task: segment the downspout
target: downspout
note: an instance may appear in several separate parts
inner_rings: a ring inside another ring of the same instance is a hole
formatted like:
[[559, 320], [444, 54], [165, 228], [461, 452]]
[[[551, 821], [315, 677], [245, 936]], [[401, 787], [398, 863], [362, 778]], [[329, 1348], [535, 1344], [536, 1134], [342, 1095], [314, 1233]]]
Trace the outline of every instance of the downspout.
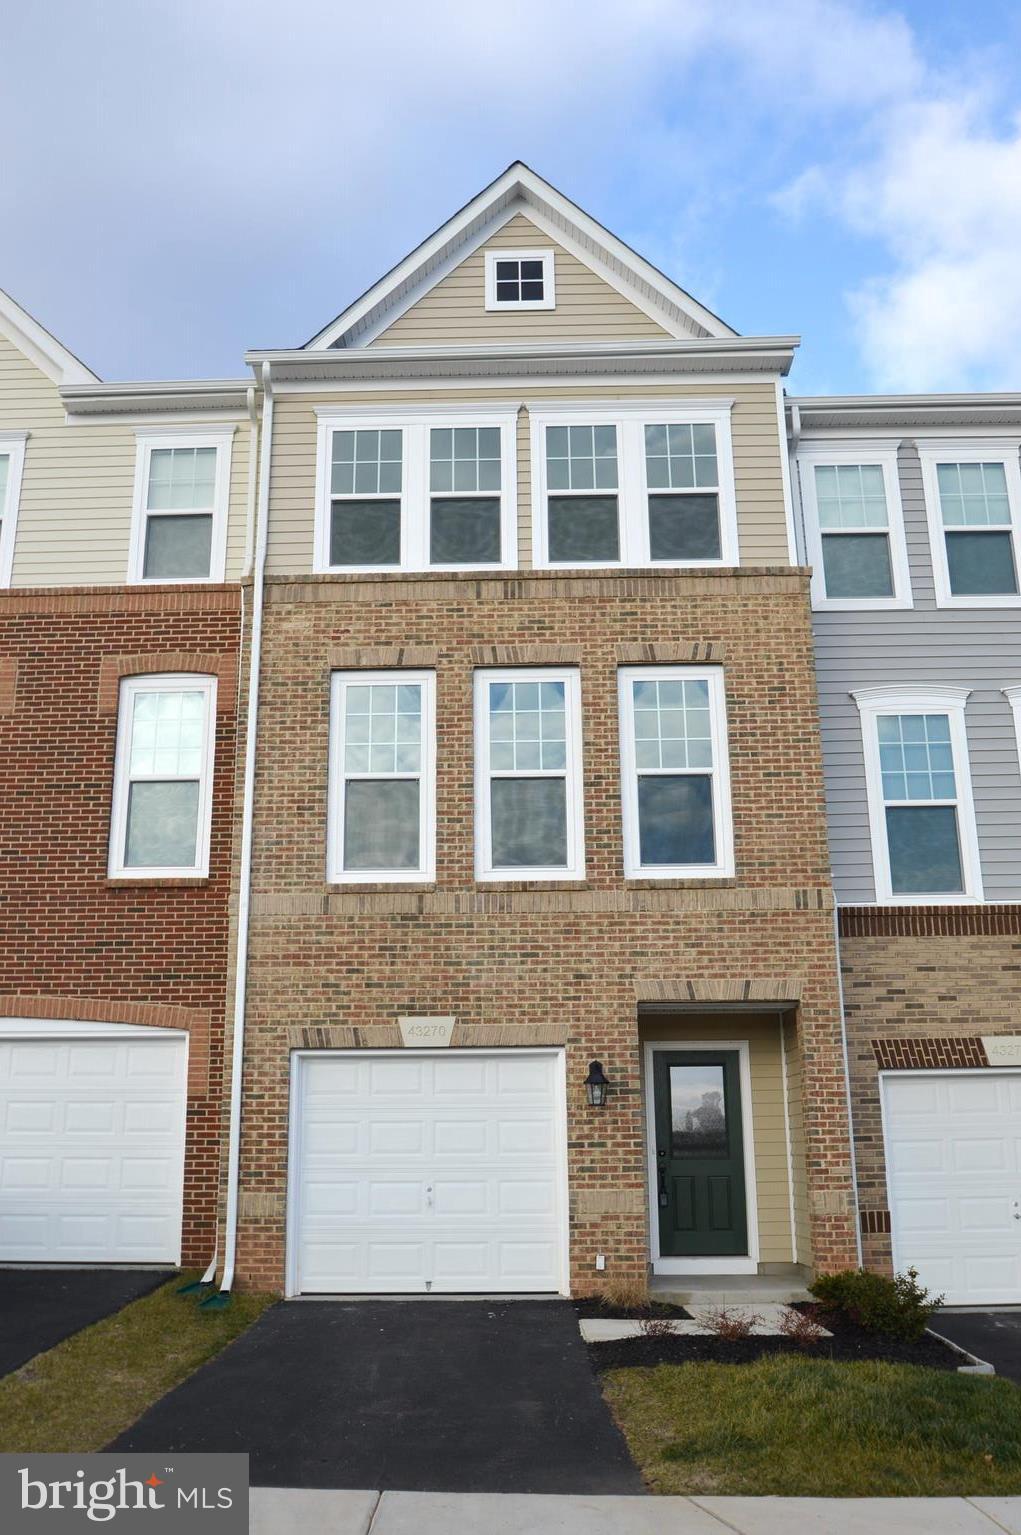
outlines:
[[[257, 493], [257, 450], [259, 439], [259, 414], [256, 388], [254, 384], [246, 389], [246, 406], [250, 424], [247, 486], [246, 491], [246, 538], [242, 577], [243, 582], [251, 573]], [[178, 1293], [189, 1294], [213, 1288], [219, 1260], [218, 1229], [214, 1236], [214, 1249], [210, 1262], [200, 1280], [181, 1286]], [[239, 642], [239, 654], [244, 654], [245, 616], [245, 591], [242, 585]], [[236, 715], [240, 710], [242, 679], [239, 667], [236, 690]]]
[[202, 1304], [209, 1309], [227, 1306], [234, 1281], [236, 1258], [242, 1098], [250, 911], [255, 779], [265, 567], [268, 541], [268, 521], [273, 412], [273, 400], [270, 362], [262, 362], [263, 417], [260, 451], [258, 508], [255, 530], [248, 703], [243, 793], [243, 811], [231, 1073], [224, 1267], [219, 1291]]

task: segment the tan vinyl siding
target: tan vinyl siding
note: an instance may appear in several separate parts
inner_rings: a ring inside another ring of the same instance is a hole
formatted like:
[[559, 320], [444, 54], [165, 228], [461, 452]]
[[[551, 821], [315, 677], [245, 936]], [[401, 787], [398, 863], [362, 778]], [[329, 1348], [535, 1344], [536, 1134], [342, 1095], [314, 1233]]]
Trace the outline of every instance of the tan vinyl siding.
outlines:
[[689, 1041], [748, 1041], [751, 1091], [760, 1264], [789, 1264], [792, 1260], [789, 1181], [784, 1107], [780, 1025], [777, 1013], [729, 1016], [684, 1014], [671, 1017], [664, 1016], [642, 1020], [641, 1032], [643, 1040]]
[[[593, 340], [667, 337], [670, 333], [595, 272], [536, 227], [530, 220], [518, 213], [369, 344], [378, 347], [535, 340]], [[518, 248], [554, 251], [556, 307], [552, 310], [485, 311], [484, 250]]]
[[[11, 585], [19, 587], [124, 584], [127, 576], [137, 437], [133, 425], [103, 422], [68, 425], [57, 386], [4, 337], [0, 336], [0, 429], [28, 430]], [[246, 534], [249, 428], [247, 421], [238, 423], [233, 437], [226, 568], [228, 580], [240, 578]]]
[[785, 565], [789, 563], [775, 388], [773, 381], [722, 384], [693, 377], [686, 387], [652, 381], [596, 386], [571, 385], [477, 390], [466, 387], [425, 391], [381, 390], [328, 395], [279, 395], [275, 404], [268, 569], [272, 574], [304, 574], [312, 569], [315, 491], [317, 408], [405, 405], [412, 412], [417, 405], [446, 401], [461, 409], [466, 402], [506, 400], [523, 406], [518, 425], [519, 568], [531, 568], [531, 489], [528, 405], [556, 400], [657, 399], [678, 399], [681, 414], [685, 397], [734, 399], [732, 431], [741, 564], [746, 565]]
[[791, 1150], [794, 1192], [794, 1216], [797, 1262], [808, 1267], [812, 1265], [810, 1215], [808, 1199], [803, 1101], [803, 1076], [796, 1020], [788, 1016], [782, 1023], [783, 1046], [786, 1062]]

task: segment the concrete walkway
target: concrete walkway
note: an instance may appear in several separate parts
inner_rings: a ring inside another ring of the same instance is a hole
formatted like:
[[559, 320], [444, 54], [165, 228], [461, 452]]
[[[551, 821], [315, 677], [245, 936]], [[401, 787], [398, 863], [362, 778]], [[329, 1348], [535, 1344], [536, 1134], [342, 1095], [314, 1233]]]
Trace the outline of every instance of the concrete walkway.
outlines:
[[254, 1488], [251, 1494], [250, 1535], [432, 1535], [608, 1535], [784, 1535], [958, 1535], [1021, 1535], [1021, 1498], [955, 1498], [814, 1499], [785, 1498], [519, 1495], [515, 1494], [465, 1494]]

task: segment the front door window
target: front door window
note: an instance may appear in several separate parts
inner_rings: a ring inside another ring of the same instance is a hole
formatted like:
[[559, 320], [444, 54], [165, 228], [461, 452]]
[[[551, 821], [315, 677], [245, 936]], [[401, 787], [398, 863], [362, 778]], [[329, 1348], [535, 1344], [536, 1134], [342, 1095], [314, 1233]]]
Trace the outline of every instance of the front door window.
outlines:
[[738, 1052], [655, 1052], [654, 1075], [657, 1196], [660, 1230], [660, 1252], [663, 1257], [731, 1257], [748, 1255], [744, 1157]]

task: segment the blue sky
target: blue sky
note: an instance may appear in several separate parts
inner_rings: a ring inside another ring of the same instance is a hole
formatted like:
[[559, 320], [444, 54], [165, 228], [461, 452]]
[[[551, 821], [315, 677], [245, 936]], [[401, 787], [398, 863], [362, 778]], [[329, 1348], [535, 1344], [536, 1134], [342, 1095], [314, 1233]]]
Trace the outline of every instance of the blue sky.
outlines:
[[237, 376], [246, 346], [298, 345], [515, 158], [522, 158], [744, 333], [800, 333], [804, 342], [789, 386], [798, 393], [1021, 387], [1021, 7], [1003, 0], [887, 6], [842, 0], [527, 0], [486, 7], [475, 0], [382, 0], [369, 8], [347, 0], [8, 0], [0, 12], [5, 84], [0, 97], [0, 284], [105, 378]]

